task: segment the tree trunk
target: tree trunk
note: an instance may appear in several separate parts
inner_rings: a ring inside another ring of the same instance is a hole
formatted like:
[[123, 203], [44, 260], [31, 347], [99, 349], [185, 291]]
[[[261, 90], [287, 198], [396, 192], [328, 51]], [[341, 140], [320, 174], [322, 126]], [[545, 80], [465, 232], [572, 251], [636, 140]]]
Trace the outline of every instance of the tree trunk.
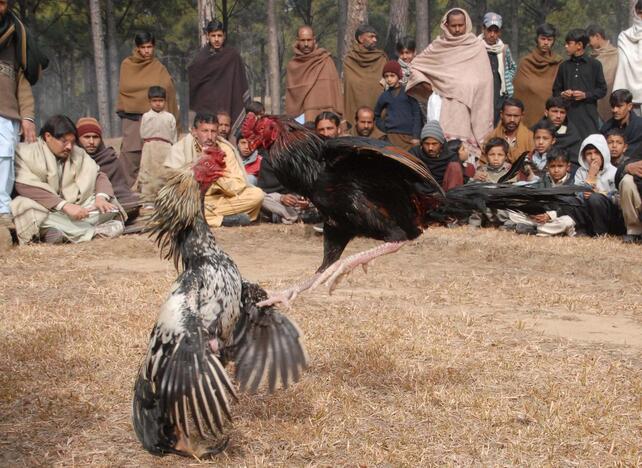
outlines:
[[429, 0], [416, 0], [416, 41], [417, 53], [418, 53], [425, 49], [430, 44], [430, 29], [429, 6]]
[[268, 57], [269, 81], [271, 112], [273, 114], [280, 114], [280, 74], [278, 42], [279, 36], [276, 9], [277, 0], [267, 0], [267, 23], [268, 37], [267, 41], [268, 47]]
[[103, 31], [103, 24], [100, 0], [89, 0], [92, 37], [94, 53], [95, 70], [99, 117], [105, 137], [111, 137], [111, 123], [109, 111], [109, 94], [107, 82], [107, 75], [108, 77]]
[[346, 25], [344, 39], [344, 46], [343, 55], [340, 57], [342, 62], [346, 54], [352, 47], [355, 40], [354, 35], [356, 30], [359, 25], [368, 21], [367, 6], [367, 0], [348, 0], [346, 20]]
[[409, 0], [390, 0], [389, 20], [384, 49], [390, 58], [395, 55], [396, 47], [396, 43], [401, 39], [406, 36], [409, 6]]
[[516, 62], [518, 59], [520, 50], [519, 49], [519, 0], [511, 0], [510, 6], [511, 30], [511, 50], [513, 58]]
[[343, 58], [346, 53], [346, 45], [345, 41], [348, 0], [338, 0], [338, 9], [339, 15], [338, 20], [337, 43], [336, 64], [339, 74], [341, 74], [343, 63]]
[[214, 0], [198, 0], [198, 34], [199, 42], [203, 47], [207, 42], [207, 38], [204, 33], [204, 29], [207, 25], [214, 17], [215, 7]]
[[113, 5], [113, 0], [105, 0], [107, 33], [106, 37], [107, 41], [109, 69], [109, 85], [111, 106], [110, 111], [112, 126], [112, 136], [116, 136], [117, 130], [120, 126], [120, 120], [116, 113], [119, 91], [119, 67], [120, 63], [118, 51], [118, 40], [115, 22], [115, 15]]

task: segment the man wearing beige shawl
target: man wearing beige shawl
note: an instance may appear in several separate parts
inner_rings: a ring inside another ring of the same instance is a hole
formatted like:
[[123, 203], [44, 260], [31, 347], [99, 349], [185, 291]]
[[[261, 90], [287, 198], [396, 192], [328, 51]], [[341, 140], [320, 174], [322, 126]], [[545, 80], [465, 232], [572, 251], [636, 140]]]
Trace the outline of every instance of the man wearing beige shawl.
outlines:
[[51, 243], [88, 241], [96, 235], [112, 237], [123, 233], [123, 223], [115, 219], [121, 210], [107, 176], [101, 172], [99, 167], [83, 149], [76, 145], [76, 127], [68, 117], [59, 115], [50, 118], [44, 125], [36, 142], [19, 144], [16, 153], [16, 178], [15, 189], [18, 195], [10, 202], [19, 243], [26, 244], [35, 239], [41, 239]]
[[479, 147], [483, 144], [483, 138], [493, 129], [493, 77], [490, 64], [483, 41], [472, 32], [472, 23], [468, 13], [461, 9], [451, 9], [443, 17], [441, 23], [442, 34], [411, 62], [411, 73], [407, 86], [407, 94], [425, 100], [431, 92], [435, 92], [442, 100], [439, 122], [448, 140], [457, 138]]
[[374, 107], [383, 89], [380, 83], [383, 68], [387, 61], [387, 55], [381, 50], [377, 49], [377, 34], [375, 29], [371, 26], [364, 24], [358, 27], [355, 33], [356, 41], [344, 60], [343, 78], [344, 82], [344, 117], [351, 125], [355, 123], [353, 119], [358, 108], [363, 106]]
[[131, 56], [126, 58], [121, 64], [117, 112], [121, 119], [123, 139], [121, 149], [121, 162], [132, 186], [136, 180], [139, 171], [143, 142], [140, 136], [141, 115], [150, 110], [150, 104], [148, 98], [148, 89], [153, 86], [162, 86], [166, 91], [166, 110], [173, 114], [179, 127], [179, 114], [174, 83], [171, 76], [165, 67], [154, 55], [155, 51], [155, 37], [149, 33], [138, 33], [135, 37], [135, 48]]
[[246, 174], [239, 155], [233, 145], [217, 135], [218, 124], [215, 116], [210, 114], [196, 114], [191, 134], [187, 135], [174, 144], [168, 157], [165, 161], [165, 167], [169, 169], [178, 169], [199, 159], [203, 151], [210, 147], [217, 146], [225, 152], [225, 174], [216, 181], [208, 190], [205, 196], [205, 216], [208, 223], [211, 227], [228, 226], [239, 226], [248, 225], [252, 221], [256, 220], [260, 212], [264, 194], [262, 190], [247, 183]]
[[598, 112], [602, 122], [608, 121], [611, 117], [611, 109], [609, 101], [613, 88], [618, 61], [618, 50], [610, 42], [606, 37], [606, 34], [603, 28], [597, 25], [592, 25], [587, 28], [587, 32], [592, 50], [591, 56], [599, 61], [602, 65], [604, 77], [607, 84], [607, 92], [606, 96], [598, 101]]
[[312, 122], [321, 111], [330, 111], [343, 115], [343, 97], [341, 91], [341, 83], [333, 60], [329, 52], [325, 49], [317, 47], [313, 29], [307, 25], [299, 28], [297, 34], [297, 41], [294, 47], [294, 56], [287, 65], [286, 74], [286, 94], [285, 99], [286, 113], [292, 117], [304, 114], [305, 122]]
[[633, 95], [634, 111], [641, 116], [640, 107], [642, 104], [642, 0], [638, 0], [634, 8], [633, 25], [628, 29], [621, 32], [618, 37], [618, 46], [619, 58], [614, 85], [614, 89], [628, 89]]

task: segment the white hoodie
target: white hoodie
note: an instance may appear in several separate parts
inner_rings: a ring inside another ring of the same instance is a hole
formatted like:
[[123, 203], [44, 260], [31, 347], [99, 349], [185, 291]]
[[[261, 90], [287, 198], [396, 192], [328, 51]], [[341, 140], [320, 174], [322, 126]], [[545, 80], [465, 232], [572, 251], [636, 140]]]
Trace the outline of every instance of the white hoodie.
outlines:
[[609, 194], [616, 191], [615, 180], [615, 176], [617, 169], [611, 163], [610, 153], [606, 139], [602, 134], [592, 134], [585, 138], [581, 145], [578, 161], [581, 167], [576, 171], [574, 181], [575, 185], [589, 185], [586, 181], [588, 176], [589, 166], [582, 155], [586, 146], [591, 145], [595, 147], [599, 151], [603, 158], [603, 166], [597, 176], [595, 191], [600, 193]]

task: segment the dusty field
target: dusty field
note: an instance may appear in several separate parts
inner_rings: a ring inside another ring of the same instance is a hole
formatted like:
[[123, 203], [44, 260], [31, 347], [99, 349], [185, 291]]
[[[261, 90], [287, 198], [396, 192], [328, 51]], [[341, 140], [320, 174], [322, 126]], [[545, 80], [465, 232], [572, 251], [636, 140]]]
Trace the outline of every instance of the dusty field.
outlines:
[[[642, 247], [628, 247], [614, 240], [568, 239], [538, 239], [490, 230], [473, 232], [463, 229], [435, 229], [397, 254], [377, 261], [367, 275], [358, 270], [330, 297], [324, 289], [300, 297], [289, 312], [305, 333], [311, 364], [302, 382], [273, 396], [244, 396], [233, 407], [235, 417], [229, 449], [212, 463], [233, 466], [277, 465], [424, 466], [434, 465], [635, 466], [642, 463]], [[165, 466], [199, 464], [171, 456], [157, 459], [142, 450], [129, 424], [133, 381], [159, 307], [175, 274], [169, 262], [161, 261], [153, 244], [142, 235], [75, 246], [14, 248], [0, 263], [0, 466], [40, 465]], [[321, 260], [321, 240], [301, 227], [262, 226], [216, 231], [219, 242], [235, 258], [245, 276], [277, 289], [313, 271]], [[352, 243], [349, 252], [375, 244], [364, 240]]]

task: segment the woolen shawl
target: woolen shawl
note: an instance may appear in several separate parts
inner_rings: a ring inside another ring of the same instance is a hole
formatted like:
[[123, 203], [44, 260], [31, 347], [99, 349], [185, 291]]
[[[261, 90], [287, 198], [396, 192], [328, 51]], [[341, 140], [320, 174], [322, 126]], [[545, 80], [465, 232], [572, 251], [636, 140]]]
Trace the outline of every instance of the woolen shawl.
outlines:
[[609, 42], [605, 47], [593, 50], [591, 56], [601, 62], [605, 80], [607, 84], [607, 92], [606, 96], [598, 101], [598, 112], [603, 122], [605, 122], [611, 118], [611, 109], [609, 101], [613, 88], [618, 61], [618, 49]]
[[357, 109], [363, 106], [367, 106], [374, 109], [377, 100], [383, 89], [379, 83], [384, 65], [387, 61], [387, 55], [380, 49], [369, 50], [355, 41], [352, 48], [345, 57], [344, 64], [344, 118], [354, 126], [354, 117]]
[[632, 27], [620, 33], [618, 41], [619, 60], [614, 83], [613, 89], [628, 89], [633, 95], [633, 103], [642, 103], [642, 19], [636, 14], [634, 14]]

